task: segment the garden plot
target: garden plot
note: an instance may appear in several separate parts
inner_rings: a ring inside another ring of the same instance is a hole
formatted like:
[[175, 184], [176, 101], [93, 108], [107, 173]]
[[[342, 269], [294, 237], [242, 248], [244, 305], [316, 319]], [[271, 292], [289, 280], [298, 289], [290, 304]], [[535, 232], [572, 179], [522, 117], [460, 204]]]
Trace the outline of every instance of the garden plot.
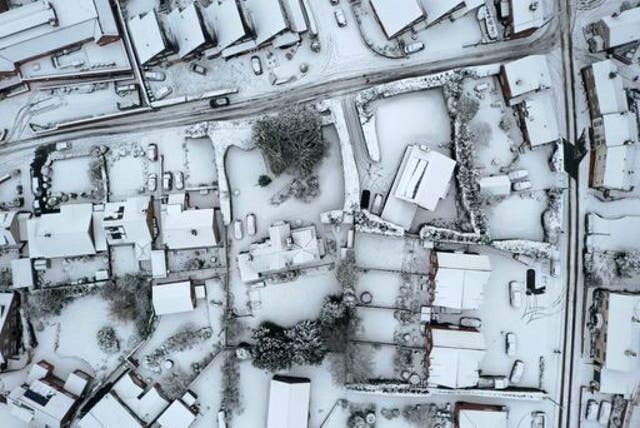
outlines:
[[393, 380], [406, 382], [408, 379], [402, 377], [413, 374], [418, 374], [423, 382], [425, 379], [425, 365], [426, 352], [424, 347], [409, 348], [383, 344], [370, 344], [363, 343], [356, 345], [360, 348], [358, 352], [364, 353], [370, 356], [371, 366], [371, 374], [370, 379]]
[[[546, 283], [546, 293], [536, 296], [525, 296], [521, 309], [513, 308], [509, 302], [508, 282], [515, 279], [525, 285], [527, 267], [492, 250], [486, 250], [491, 259], [493, 271], [484, 291], [484, 299], [479, 312], [482, 323], [481, 331], [484, 335], [488, 349], [486, 355], [481, 364], [483, 374], [508, 375], [515, 359], [521, 359], [525, 364], [525, 370], [521, 383], [517, 386], [524, 387], [540, 388], [553, 394], [556, 390], [560, 367], [561, 357], [557, 350], [561, 349], [561, 337], [565, 290], [561, 281], [546, 275], [547, 270], [540, 265], [536, 266], [536, 283]], [[505, 335], [508, 331], [517, 335], [517, 351], [515, 357], [508, 357], [505, 352]], [[542, 374], [540, 368], [540, 357], [544, 358], [544, 368]]]
[[289, 221], [295, 226], [303, 224], [318, 223], [320, 213], [342, 208], [344, 197], [344, 187], [343, 176], [335, 171], [342, 171], [340, 151], [337, 135], [333, 127], [324, 127], [323, 131], [328, 145], [328, 152], [316, 171], [319, 181], [320, 196], [307, 202], [291, 198], [278, 205], [272, 204], [272, 197], [284, 189], [293, 177], [287, 174], [283, 174], [278, 177], [272, 177], [273, 181], [266, 187], [258, 186], [258, 180], [261, 175], [270, 175], [261, 152], [256, 149], [245, 151], [233, 146], [227, 152], [225, 161], [228, 181], [232, 194], [232, 206], [233, 218], [244, 220], [247, 214], [254, 213], [257, 217], [257, 232], [255, 237], [245, 237], [241, 244], [249, 244], [251, 240], [259, 239], [268, 235], [268, 229], [270, 225], [279, 220]]
[[359, 267], [363, 269], [375, 269], [382, 270], [401, 271], [415, 273], [427, 273], [429, 266], [429, 251], [422, 246], [419, 240], [402, 237], [392, 237], [373, 234], [361, 233], [357, 233], [355, 241], [355, 249], [356, 259]]
[[[59, 327], [57, 353], [60, 355], [80, 359], [91, 366], [96, 377], [102, 379], [113, 371], [120, 363], [120, 359], [133, 349], [136, 345], [138, 340], [134, 330], [134, 323], [126, 323], [113, 319], [110, 314], [108, 303], [97, 295], [90, 295], [75, 300], [66, 306], [59, 316], [51, 319], [51, 323], [58, 323]], [[97, 336], [98, 331], [105, 326], [113, 327], [116, 332], [119, 350], [113, 349], [112, 353], [106, 352], [98, 347]]]
[[215, 153], [211, 141], [207, 138], [203, 139], [187, 139], [186, 142], [185, 152], [187, 169], [185, 172], [185, 184], [187, 188], [206, 186], [210, 186], [217, 183], [218, 175], [215, 162]]
[[51, 193], [75, 193], [77, 194], [88, 193], [92, 190], [90, 186], [93, 181], [90, 175], [91, 164], [97, 159], [92, 156], [81, 156], [72, 158], [56, 160], [52, 163]]
[[530, 192], [515, 193], [505, 199], [487, 206], [490, 230], [493, 238], [498, 239], [527, 239], [537, 241], [543, 241], [544, 237], [544, 232], [542, 224], [542, 215], [548, 204], [548, 198], [545, 191], [534, 191]]
[[372, 297], [371, 306], [389, 308], [400, 308], [407, 309], [414, 305], [414, 309], [419, 309], [419, 306], [426, 304], [428, 298], [426, 289], [427, 285], [427, 277], [420, 275], [401, 274], [385, 271], [368, 270], [362, 272], [359, 276], [356, 288], [356, 294], [361, 297], [363, 293], [370, 293]]
[[95, 276], [98, 271], [109, 270], [109, 263], [107, 255], [97, 255], [93, 256], [85, 256], [76, 258], [50, 259], [50, 267], [45, 270], [37, 272], [38, 276], [38, 282], [41, 287], [52, 287], [69, 284], [74, 284], [91, 283], [95, 281]]
[[171, 250], [167, 251], [167, 267], [170, 272], [176, 273], [207, 269], [213, 269], [219, 267], [224, 267], [225, 259], [224, 248], [214, 247], [189, 250]]
[[420, 346], [425, 342], [422, 333], [422, 328], [416, 315], [406, 310], [397, 310], [359, 306], [358, 309], [358, 315], [360, 318], [359, 330], [357, 333], [357, 339], [362, 341], [383, 344], [402, 344], [408, 346]]
[[139, 371], [146, 377], [150, 377], [159, 382], [167, 394], [172, 395], [172, 391], [179, 392], [180, 388], [179, 384], [188, 384], [194, 379], [198, 372], [207, 365], [219, 351], [219, 337], [220, 325], [214, 326], [210, 325], [209, 306], [206, 301], [198, 300], [196, 307], [193, 311], [175, 314], [165, 315], [158, 317], [157, 325], [150, 338], [135, 355], [142, 363]]
[[126, 274], [135, 274], [140, 271], [140, 266], [135, 254], [135, 248], [131, 245], [119, 245], [115, 246], [111, 246], [109, 250], [111, 259], [112, 275], [116, 277], [122, 276]]
[[146, 182], [148, 170], [148, 163], [145, 158], [143, 148], [137, 145], [129, 145], [123, 144], [119, 148], [109, 152], [107, 156], [107, 169], [109, 180], [109, 191], [111, 199], [125, 198], [146, 192]]

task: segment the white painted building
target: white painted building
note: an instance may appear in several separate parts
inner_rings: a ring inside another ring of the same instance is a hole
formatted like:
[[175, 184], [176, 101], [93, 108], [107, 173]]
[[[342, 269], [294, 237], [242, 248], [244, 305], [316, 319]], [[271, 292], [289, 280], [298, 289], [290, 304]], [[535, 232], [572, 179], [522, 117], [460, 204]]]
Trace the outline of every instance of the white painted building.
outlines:
[[592, 64], [582, 70], [583, 77], [592, 120], [604, 115], [628, 111], [629, 107], [626, 94], [623, 85], [622, 78], [619, 74], [617, 65], [611, 59], [607, 59]]
[[523, 134], [526, 142], [530, 144], [531, 147], [535, 147], [556, 142], [562, 138], [557, 118], [558, 114], [556, 108], [556, 100], [552, 91], [543, 91], [530, 94], [518, 107], [522, 123]]
[[205, 25], [217, 44], [216, 51], [222, 50], [248, 37], [248, 33], [244, 18], [236, 0], [224, 0], [213, 2], [203, 10], [203, 16]]
[[636, 118], [631, 112], [608, 114], [593, 120], [592, 124], [593, 132], [591, 155], [590, 186], [594, 188], [622, 190], [626, 191], [631, 190], [635, 182], [635, 162], [637, 155], [638, 128]]
[[370, 0], [370, 4], [374, 14], [388, 39], [391, 39], [410, 29], [411, 27], [425, 19], [425, 13], [421, 3], [417, 0]]
[[288, 377], [276, 375], [271, 381], [270, 386], [266, 428], [308, 428], [310, 394], [310, 380], [305, 378], [300, 378]]
[[501, 428], [508, 428], [508, 413], [506, 409], [496, 406], [468, 403], [457, 403], [455, 410], [455, 419], [457, 428], [478, 428], [482, 427]]
[[635, 7], [603, 17], [593, 25], [595, 48], [599, 51], [605, 50], [625, 45], [640, 40], [640, 7]]
[[450, 18], [458, 18], [476, 9], [485, 3], [483, 0], [420, 0], [426, 13], [427, 24], [430, 25], [437, 23]]
[[486, 353], [486, 346], [484, 338], [480, 332], [473, 330], [460, 330], [429, 326], [428, 331], [428, 384], [452, 388], [464, 388], [476, 386], [479, 379], [479, 365]]
[[158, 17], [154, 9], [143, 15], [136, 15], [127, 22], [130, 37], [139, 61], [143, 65], [148, 63], [167, 52], [168, 48], [165, 36], [159, 22]]
[[407, 147], [392, 186], [381, 216], [383, 219], [402, 227], [406, 229], [410, 229], [418, 207], [433, 211], [435, 210], [439, 201], [447, 196], [456, 162], [440, 153], [423, 146], [412, 145]]
[[194, 289], [190, 281], [182, 281], [173, 283], [157, 284], [152, 287], [152, 300], [155, 313], [157, 316], [193, 311], [195, 308], [195, 298]]
[[325, 252], [323, 239], [317, 237], [315, 225], [292, 230], [289, 224], [285, 222], [279, 222], [272, 225], [269, 229], [269, 238], [259, 243], [255, 243], [250, 246], [248, 251], [238, 254], [237, 258], [241, 279], [245, 282], [256, 282], [268, 274], [285, 271], [312, 265], [320, 261]]
[[176, 199], [170, 199], [167, 204], [163, 204], [161, 208], [161, 236], [164, 244], [169, 250], [190, 249], [212, 247], [218, 245], [218, 241], [215, 224], [215, 214], [214, 209], [187, 209], [184, 200], [184, 195], [177, 195]]
[[196, 418], [196, 414], [181, 400], [177, 399], [170, 404], [158, 418], [156, 422], [160, 425], [161, 428], [187, 428], [195, 422]]
[[178, 57], [185, 58], [193, 53], [208, 41], [203, 30], [200, 13], [195, 3], [191, 3], [183, 9], [177, 8], [171, 11], [167, 17], [168, 25], [174, 40], [178, 47]]
[[433, 293], [432, 305], [460, 310], [474, 310], [479, 308], [483, 300], [484, 288], [488, 282], [492, 271], [491, 263], [489, 257], [485, 255], [454, 253], [435, 251], [431, 253], [430, 270], [431, 289]]
[[521, 101], [523, 95], [553, 87], [552, 86], [551, 76], [546, 56], [542, 55], [530, 55], [520, 59], [509, 62], [502, 65], [499, 77], [505, 97], [511, 105]]
[[501, 12], [502, 16], [506, 16], [507, 26], [508, 32], [511, 37], [526, 37], [539, 28], [545, 23], [545, 19], [544, 0], [510, 0], [502, 3], [508, 5], [508, 10]]

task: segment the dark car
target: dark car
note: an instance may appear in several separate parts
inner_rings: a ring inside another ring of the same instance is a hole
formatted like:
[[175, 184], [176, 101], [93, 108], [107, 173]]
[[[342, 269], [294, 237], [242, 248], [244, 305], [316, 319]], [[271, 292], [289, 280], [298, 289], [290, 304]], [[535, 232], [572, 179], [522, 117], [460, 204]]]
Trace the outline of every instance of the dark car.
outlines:
[[218, 108], [227, 106], [231, 103], [228, 97], [218, 97], [220, 98], [215, 98], [211, 99], [209, 104], [211, 108]]

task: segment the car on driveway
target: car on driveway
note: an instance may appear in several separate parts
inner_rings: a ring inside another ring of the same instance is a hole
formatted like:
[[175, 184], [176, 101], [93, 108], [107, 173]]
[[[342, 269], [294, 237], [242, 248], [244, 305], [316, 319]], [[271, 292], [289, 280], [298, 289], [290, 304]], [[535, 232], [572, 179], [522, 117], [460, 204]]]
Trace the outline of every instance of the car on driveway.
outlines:
[[513, 357], [516, 355], [517, 351], [517, 338], [514, 332], [508, 332], [505, 336], [505, 351], [508, 356]]
[[156, 161], [157, 159], [157, 146], [155, 143], [151, 143], [147, 145], [147, 152], [146, 150], [147, 158], [151, 161]]
[[173, 177], [171, 172], [165, 172], [163, 175], [162, 186], [163, 184], [163, 190], [167, 191], [171, 190], [172, 187]]
[[339, 8], [334, 11], [334, 15], [336, 22], [337, 23], [339, 27], [344, 27], [348, 24], [347, 23], [346, 17], [343, 8]]
[[184, 175], [182, 171], [179, 171], [175, 173], [174, 178], [174, 185], [176, 190], [183, 190], [184, 188]]
[[207, 71], [207, 69], [201, 65], [196, 63], [192, 63], [189, 67], [189, 70], [197, 74], [204, 75], [206, 75]]
[[243, 223], [241, 219], [236, 219], [234, 222], [234, 238], [237, 240], [241, 240], [244, 236]]
[[147, 182], [147, 187], [149, 192], [153, 192], [156, 191], [157, 187], [157, 175], [154, 173], [152, 173], [148, 175]]
[[255, 75], [261, 75], [263, 72], [262, 64], [260, 58], [255, 55], [251, 57], [251, 63], [253, 71]]
[[509, 284], [509, 298], [511, 306], [516, 309], [521, 308], [522, 304], [523, 297], [522, 284], [518, 281], [512, 280]]
[[247, 235], [249, 236], [253, 236], [257, 233], [256, 226], [256, 218], [255, 214], [251, 213], [248, 213], [246, 217], [246, 227]]
[[509, 380], [510, 384], [514, 384], [514, 385], [519, 383], [524, 373], [524, 367], [525, 369], [524, 362], [521, 360], [516, 360], [513, 365], [510, 373]]

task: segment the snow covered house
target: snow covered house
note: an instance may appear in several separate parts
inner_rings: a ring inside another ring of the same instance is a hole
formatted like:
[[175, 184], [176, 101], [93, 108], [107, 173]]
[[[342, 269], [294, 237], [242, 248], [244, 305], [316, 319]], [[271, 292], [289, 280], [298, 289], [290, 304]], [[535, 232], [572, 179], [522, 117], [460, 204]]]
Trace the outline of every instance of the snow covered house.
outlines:
[[19, 65], [27, 61], [45, 56], [68, 47], [92, 41], [101, 46], [119, 40], [120, 36], [113, 11], [111, 0], [79, 0], [72, 2], [53, 2], [41, 0], [10, 9], [0, 14], [0, 75], [17, 74]]
[[205, 24], [211, 36], [217, 43], [216, 51], [220, 51], [248, 37], [249, 37], [249, 30], [237, 0], [223, 0], [213, 2], [203, 10], [203, 16]]
[[427, 25], [432, 25], [440, 22], [446, 19], [456, 19], [478, 8], [485, 3], [483, 0], [420, 0], [426, 13]]
[[509, 105], [513, 105], [521, 101], [523, 95], [528, 94], [552, 87], [550, 72], [547, 60], [544, 55], [531, 55], [520, 59], [503, 64], [500, 69], [499, 79], [501, 84], [503, 93]]
[[306, 378], [289, 377], [277, 375], [272, 378], [270, 385], [267, 421], [266, 428], [308, 428], [310, 393], [310, 380]]
[[19, 354], [21, 346], [22, 330], [21, 318], [19, 313], [20, 295], [14, 292], [0, 292], [0, 371], [6, 370], [9, 360], [15, 357]]
[[504, 428], [508, 428], [508, 413], [505, 407], [492, 405], [459, 402], [455, 404], [454, 413], [454, 420], [457, 428], [477, 428], [481, 427]]
[[156, 422], [161, 428], [187, 428], [195, 422], [197, 415], [182, 399], [176, 399], [161, 413]]
[[607, 114], [618, 113], [627, 111], [629, 107], [626, 94], [623, 85], [622, 78], [618, 73], [618, 68], [612, 60], [607, 59], [592, 64], [582, 69], [582, 74], [591, 116], [592, 120]]
[[135, 196], [121, 202], [110, 202], [105, 204], [103, 210], [96, 209], [93, 214], [93, 226], [96, 249], [100, 251], [106, 251], [107, 246], [130, 245], [134, 247], [137, 261], [150, 260], [151, 256], [151, 251], [153, 223], [153, 207], [150, 196]]
[[29, 219], [27, 223], [29, 258], [58, 258], [91, 255], [96, 253], [92, 230], [92, 223], [93, 205], [86, 204], [70, 204], [61, 206], [59, 213], [51, 213]]
[[208, 41], [203, 28], [200, 13], [195, 3], [192, 3], [182, 9], [177, 8], [171, 11], [167, 17], [168, 25], [176, 45], [178, 46], [178, 55], [181, 59], [187, 57], [203, 46]]
[[12, 284], [13, 288], [32, 288], [35, 284], [35, 274], [33, 269], [32, 260], [29, 258], [19, 258], [11, 261]]
[[522, 103], [518, 104], [518, 110], [525, 141], [532, 147], [536, 147], [542, 145], [556, 142], [562, 138], [557, 120], [556, 101], [551, 91], [535, 92], [528, 96]]
[[430, 270], [429, 275], [433, 297], [432, 305], [460, 310], [473, 310], [479, 308], [483, 300], [484, 286], [488, 283], [492, 270], [490, 259], [485, 255], [433, 251], [430, 256]]
[[396, 37], [425, 19], [425, 12], [419, 0], [370, 0], [370, 4], [376, 18], [388, 39]]
[[592, 44], [595, 51], [601, 51], [614, 48], [635, 42], [640, 40], [640, 7], [635, 7], [624, 11], [616, 12], [611, 15], [603, 17], [592, 26], [593, 32]]
[[451, 180], [456, 163], [454, 160], [424, 146], [411, 145], [406, 148], [404, 155], [388, 196], [381, 216], [383, 219], [402, 227], [406, 229], [410, 229], [418, 207], [433, 211], [435, 210], [440, 200], [445, 198], [449, 190]]
[[53, 366], [44, 360], [32, 366], [27, 377], [27, 383], [19, 386], [11, 391], [7, 397], [7, 403], [10, 413], [30, 426], [61, 428], [69, 426], [79, 401], [91, 379], [89, 375], [79, 370], [74, 371], [65, 382], [53, 375]]
[[0, 248], [15, 247], [20, 246], [23, 240], [20, 231], [20, 224], [19, 220], [20, 218], [19, 211], [15, 210], [11, 210], [7, 211], [0, 211]]
[[154, 310], [157, 316], [191, 311], [195, 309], [195, 297], [194, 288], [190, 280], [171, 283], [157, 284], [152, 287], [152, 299]]
[[623, 394], [627, 399], [634, 392], [640, 379], [640, 330], [640, 295], [605, 290], [601, 290], [603, 298], [600, 310], [603, 322], [595, 346], [595, 379], [598, 383], [600, 392], [610, 394]]
[[214, 209], [186, 209], [186, 199], [184, 194], [171, 194], [167, 203], [161, 206], [161, 234], [162, 240], [167, 249], [174, 250], [213, 247], [218, 245], [218, 237], [216, 232], [215, 219], [215, 213]]
[[427, 327], [428, 379], [428, 384], [450, 388], [466, 388], [476, 386], [479, 379], [479, 365], [486, 352], [485, 340], [481, 333], [472, 329], [451, 329], [441, 326], [431, 325]]
[[525, 37], [529, 35], [539, 28], [543, 26], [545, 22], [544, 11], [544, 0], [502, 0], [500, 3], [500, 17], [506, 22], [507, 34], [512, 38]]
[[638, 138], [638, 128], [635, 115], [627, 112], [604, 115], [592, 121], [592, 144], [590, 164], [590, 187], [606, 190], [610, 189], [626, 191], [631, 190], [634, 184], [634, 169]]
[[99, 428], [122, 427], [140, 428], [150, 426], [169, 405], [169, 400], [164, 397], [157, 385], [148, 386], [145, 382], [129, 370], [117, 378], [110, 390], [98, 398], [78, 422], [79, 428]]
[[256, 282], [268, 275], [310, 266], [320, 261], [325, 253], [323, 238], [318, 238], [315, 225], [299, 228], [292, 230], [289, 224], [285, 222], [276, 222], [269, 229], [269, 237], [262, 242], [252, 244], [247, 252], [238, 253], [237, 260], [241, 278], [245, 282]]
[[144, 65], [148, 63], [169, 51], [169, 49], [166, 37], [160, 25], [155, 9], [143, 15], [136, 15], [127, 22], [128, 32], [130, 37], [140, 64]]
[[270, 42], [278, 36], [289, 30], [289, 24], [281, 0], [249, 0], [245, 2], [245, 8], [247, 21], [255, 36], [255, 44], [257, 48]]

